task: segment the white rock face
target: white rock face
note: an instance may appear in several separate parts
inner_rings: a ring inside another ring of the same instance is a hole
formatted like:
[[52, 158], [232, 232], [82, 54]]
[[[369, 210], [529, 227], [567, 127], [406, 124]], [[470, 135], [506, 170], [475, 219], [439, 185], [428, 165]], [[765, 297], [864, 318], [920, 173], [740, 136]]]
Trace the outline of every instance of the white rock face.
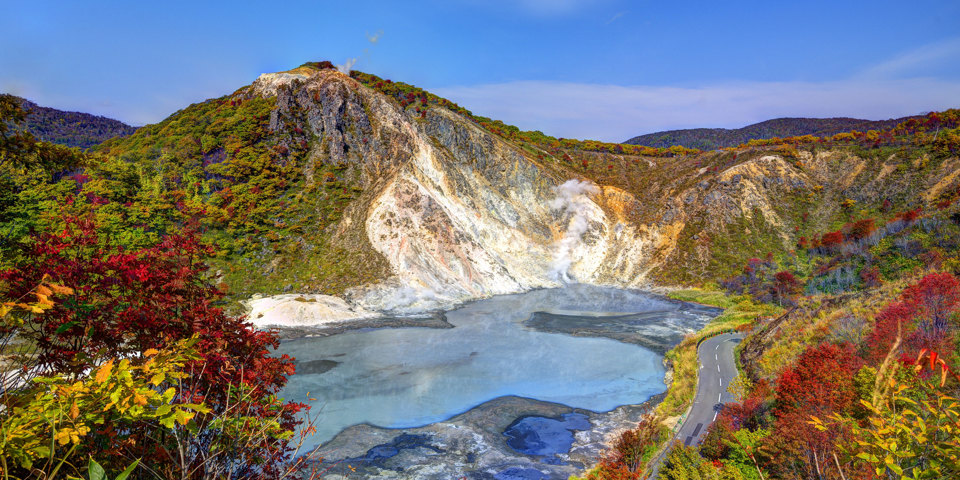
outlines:
[[255, 93], [262, 96], [275, 96], [278, 90], [281, 86], [288, 85], [295, 81], [304, 81], [309, 78], [307, 75], [287, 73], [264, 73], [257, 78], [252, 85]]
[[[336, 109], [324, 109], [314, 128], [342, 140], [351, 127], [340, 112], [351, 111], [344, 98], [360, 102], [371, 117], [370, 144], [403, 145], [392, 157], [371, 163], [376, 157], [365, 153], [362, 161], [376, 171], [376, 192], [363, 217], [345, 218], [342, 225], [362, 221], [370, 244], [388, 260], [393, 276], [377, 284], [358, 287], [347, 292], [346, 301], [326, 302], [326, 310], [293, 302], [289, 296], [268, 314], [266, 298], [255, 302], [251, 319], [257, 323], [280, 322], [307, 325], [379, 313], [410, 314], [445, 308], [472, 299], [576, 282], [623, 286], [641, 286], [649, 269], [650, 246], [661, 237], [659, 227], [638, 227], [617, 213], [638, 200], [621, 190], [575, 179], [553, 177], [516, 148], [448, 110], [432, 107], [423, 119], [413, 117], [379, 95], [361, 87], [343, 75], [324, 73], [305, 79], [289, 74], [264, 74], [253, 85], [260, 95], [276, 94], [278, 86], [303, 79], [302, 88], [315, 92], [350, 91], [328, 101]], [[335, 141], [330, 151], [339, 151]]]
[[339, 297], [323, 295], [302, 295], [286, 294], [252, 299], [245, 302], [249, 312], [248, 317], [249, 321], [259, 328], [279, 326], [287, 327], [308, 326], [315, 326], [342, 321], [376, 317], [380, 315], [349, 304]]

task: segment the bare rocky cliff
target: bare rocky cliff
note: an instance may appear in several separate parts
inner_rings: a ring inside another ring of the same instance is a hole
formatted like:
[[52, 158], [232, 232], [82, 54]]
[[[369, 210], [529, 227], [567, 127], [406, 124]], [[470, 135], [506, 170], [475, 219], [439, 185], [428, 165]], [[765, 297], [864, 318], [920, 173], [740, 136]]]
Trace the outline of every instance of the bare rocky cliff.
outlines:
[[[369, 268], [382, 269], [382, 282], [352, 287], [344, 296], [353, 307], [368, 311], [408, 313], [438, 308], [473, 298], [559, 285], [571, 281], [629, 287], [711, 280], [759, 246], [777, 252], [793, 248], [800, 233], [831, 225], [841, 213], [841, 202], [849, 197], [862, 207], [874, 206], [913, 185], [930, 197], [957, 183], [957, 161], [917, 168], [918, 159], [864, 159], [843, 151], [802, 151], [793, 159], [766, 150], [737, 155], [712, 151], [693, 158], [652, 158], [581, 152], [596, 161], [619, 162], [634, 169], [630, 175], [587, 177], [554, 158], [536, 154], [487, 131], [468, 118], [436, 105], [419, 113], [335, 70], [298, 69], [287, 73], [265, 74], [240, 94], [276, 97], [277, 107], [271, 118], [271, 129], [296, 141], [296, 132], [311, 143], [304, 173], [310, 178], [317, 164], [341, 164], [363, 191], [333, 228], [334, 243], [369, 257]], [[260, 323], [279, 321], [267, 314]]]
[[432, 108], [422, 117], [406, 112], [383, 96], [334, 71], [321, 71], [312, 75], [266, 74], [253, 84], [250, 95], [277, 95], [278, 110], [271, 126], [281, 130], [286, 120], [318, 136], [309, 154], [312, 162], [345, 162], [360, 178], [365, 190], [336, 228], [336, 240], [352, 248], [371, 248], [389, 263], [388, 275], [381, 284], [359, 286], [348, 294], [349, 299], [369, 310], [402, 312], [433, 308], [483, 296], [561, 285], [562, 280], [637, 286], [644, 282], [645, 248], [649, 234], [623, 222], [615, 210], [601, 207], [601, 203], [619, 204], [635, 201], [630, 195], [615, 189], [599, 189], [590, 183], [572, 182], [561, 194], [557, 187], [570, 180], [542, 167], [513, 146], [447, 109]]

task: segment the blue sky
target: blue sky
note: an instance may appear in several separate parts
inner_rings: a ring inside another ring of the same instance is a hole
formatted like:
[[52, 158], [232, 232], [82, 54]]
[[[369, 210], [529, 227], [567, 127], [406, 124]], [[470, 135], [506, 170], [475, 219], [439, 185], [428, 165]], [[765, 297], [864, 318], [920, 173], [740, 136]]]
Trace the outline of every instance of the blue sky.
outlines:
[[319, 1], [249, 2], [1, 1], [0, 16], [0, 91], [23, 95], [43, 105], [107, 115], [134, 124], [154, 123], [187, 104], [232, 92], [265, 72], [284, 70], [312, 60], [357, 61], [354, 68], [414, 84], [450, 98], [477, 113], [558, 136], [621, 141], [638, 134], [670, 128], [736, 127], [778, 116], [849, 116], [880, 119], [960, 106], [960, 1], [848, 1], [840, 2], [555, 0]]

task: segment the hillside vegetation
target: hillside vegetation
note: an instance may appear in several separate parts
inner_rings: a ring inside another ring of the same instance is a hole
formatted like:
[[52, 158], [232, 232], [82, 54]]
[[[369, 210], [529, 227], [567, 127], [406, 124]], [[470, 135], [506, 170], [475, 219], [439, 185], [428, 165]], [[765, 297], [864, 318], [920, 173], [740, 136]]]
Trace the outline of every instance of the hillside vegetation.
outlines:
[[778, 137], [789, 137], [807, 135], [819, 137], [828, 137], [841, 133], [855, 131], [884, 130], [893, 128], [898, 124], [914, 117], [874, 121], [843, 117], [833, 118], [780, 118], [768, 120], [736, 129], [716, 128], [698, 128], [662, 131], [633, 137], [625, 141], [625, 144], [664, 148], [679, 146], [703, 150], [711, 150], [745, 144], [751, 140], [762, 140]]
[[101, 116], [78, 112], [64, 111], [52, 108], [40, 106], [26, 99], [4, 95], [19, 103], [26, 114], [25, 120], [18, 126], [42, 141], [84, 149], [91, 147], [111, 138], [127, 136], [136, 131], [137, 128], [116, 120]]
[[[226, 96], [190, 106], [158, 124], [144, 127], [129, 137], [115, 138], [94, 148], [81, 169], [16, 170], [9, 176], [18, 186], [9, 189], [0, 250], [7, 261], [14, 258], [18, 242], [31, 230], [57, 229], [64, 214], [91, 215], [129, 248], [148, 245], [164, 234], [187, 228], [197, 229], [217, 250], [212, 261], [219, 281], [239, 295], [288, 291], [337, 294], [390, 275], [386, 260], [370, 244], [363, 226], [366, 210], [412, 147], [377, 122], [362, 86], [333, 89], [337, 73], [308, 64], [297, 70], [324, 74], [320, 91], [279, 89], [274, 95], [261, 95], [248, 86]], [[383, 96], [376, 108], [398, 107], [406, 118], [425, 126], [442, 119], [427, 113], [445, 109], [502, 141], [524, 160], [554, 178], [584, 178], [603, 186], [604, 194], [597, 201], [610, 222], [633, 226], [644, 243], [639, 281], [701, 285], [727, 277], [758, 249], [780, 256], [794, 249], [800, 237], [842, 225], [852, 216], [887, 215], [922, 205], [955, 184], [951, 115], [927, 117], [896, 129], [847, 134], [826, 138], [809, 136], [753, 142], [742, 147], [706, 153], [682, 149], [654, 149], [548, 137], [475, 116], [448, 101], [408, 85], [354, 72], [353, 77]], [[353, 109], [337, 112], [330, 106], [356, 97]], [[943, 127], [936, 139], [929, 135]]]
[[[957, 374], [960, 355], [960, 192], [954, 191], [928, 212], [908, 211], [882, 223], [866, 218], [799, 246], [794, 256], [780, 263], [770, 258], [749, 260], [739, 274], [722, 281], [723, 288], [735, 298], [747, 298], [783, 313], [771, 316], [769, 311], [749, 318], [738, 327], [748, 335], [738, 349], [742, 376], [730, 389], [740, 401], [726, 405], [698, 448], [673, 444], [658, 478], [763, 478], [794, 479], [953, 478], [960, 474], [960, 378]], [[641, 435], [664, 417], [653, 415], [615, 447], [621, 451], [652, 451], [669, 438], [665, 433]], [[588, 478], [642, 478], [643, 466], [607, 461]], [[687, 292], [679, 297], [729, 305], [730, 301]], [[692, 357], [679, 365], [696, 364]], [[613, 459], [624, 457], [622, 453], [611, 453]], [[671, 386], [671, 393], [686, 390]]]
[[[952, 478], [960, 474], [960, 375], [960, 240], [960, 188], [954, 186], [916, 200], [908, 210], [896, 210], [886, 197], [878, 210], [857, 210], [855, 200], [845, 201], [846, 221], [818, 231], [802, 230], [794, 249], [781, 257], [761, 249], [738, 270], [710, 287], [714, 293], [681, 291], [674, 297], [728, 307], [725, 317], [748, 311], [751, 305], [766, 305], [735, 325], [748, 336], [738, 348], [741, 378], [729, 388], [740, 401], [725, 406], [700, 446], [666, 445], [669, 451], [658, 477], [666, 479], [706, 478], [795, 479]], [[683, 372], [696, 366], [694, 342], [708, 331], [692, 336], [668, 354], [682, 379], [673, 382], [666, 402], [634, 431], [620, 437], [610, 455], [588, 478], [643, 478], [645, 463], [670, 437], [662, 422], [670, 422], [677, 412], [676, 399], [692, 400], [692, 387]], [[955, 154], [935, 132], [931, 156]], [[914, 119], [894, 128], [894, 133], [915, 130], [923, 121]], [[937, 177], [941, 180], [957, 176], [956, 164]], [[625, 452], [644, 452], [632, 464]], [[923, 192], [914, 185], [904, 192]]]
[[[0, 101], [0, 288], [5, 385], [20, 385], [4, 397], [1, 456], [19, 477], [52, 477], [63, 464], [75, 477], [92, 455], [113, 473], [132, 466], [164, 478], [186, 478], [198, 470], [209, 477], [282, 478], [298, 468], [291, 460], [302, 407], [275, 397], [293, 371], [292, 360], [268, 356], [277, 339], [230, 314], [252, 295], [287, 292], [336, 294], [372, 310], [390, 312], [405, 300], [434, 308], [477, 297], [561, 284], [564, 279], [631, 287], [685, 285], [711, 292], [688, 297], [732, 307], [712, 328], [749, 331], [740, 356], [746, 375], [738, 388], [743, 403], [726, 409], [699, 453], [677, 447], [668, 457], [666, 478], [865, 478], [930, 472], [930, 478], [948, 478], [957, 472], [956, 383], [960, 169], [960, 110], [937, 112], [886, 129], [752, 140], [744, 145], [705, 152], [681, 147], [657, 148], [555, 138], [478, 116], [413, 86], [357, 72], [345, 76], [323, 61], [262, 77], [229, 95], [188, 106], [165, 120], [83, 151], [37, 140], [9, 123], [22, 124], [25, 114], [16, 102]], [[638, 433], [623, 436], [598, 478], [638, 478], [663, 429], [653, 416]], [[689, 401], [693, 383], [686, 373], [676, 382], [661, 413], [673, 416]], [[690, 338], [668, 355], [679, 373], [691, 372]]]

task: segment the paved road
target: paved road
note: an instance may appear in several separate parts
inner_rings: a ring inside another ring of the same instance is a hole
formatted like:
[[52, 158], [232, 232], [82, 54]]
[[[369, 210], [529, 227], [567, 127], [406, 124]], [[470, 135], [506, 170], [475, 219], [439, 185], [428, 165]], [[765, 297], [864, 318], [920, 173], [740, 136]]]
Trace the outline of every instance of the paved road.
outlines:
[[[674, 439], [690, 446], [699, 445], [709, 426], [715, 419], [723, 404], [735, 400], [727, 390], [730, 383], [737, 374], [733, 351], [735, 347], [743, 338], [743, 334], [724, 334], [709, 338], [700, 345], [698, 352], [700, 367], [699, 379], [694, 404], [671, 443]], [[661, 463], [665, 455], [660, 455], [650, 469], [650, 478], [656, 478]]]
[[738, 374], [734, 359], [733, 350], [742, 339], [742, 334], [723, 334], [708, 339], [700, 345], [698, 355], [700, 362], [700, 374], [694, 404], [678, 433], [676, 439], [689, 446], [698, 445], [710, 424], [714, 421], [723, 404], [735, 400], [728, 390], [729, 385]]

